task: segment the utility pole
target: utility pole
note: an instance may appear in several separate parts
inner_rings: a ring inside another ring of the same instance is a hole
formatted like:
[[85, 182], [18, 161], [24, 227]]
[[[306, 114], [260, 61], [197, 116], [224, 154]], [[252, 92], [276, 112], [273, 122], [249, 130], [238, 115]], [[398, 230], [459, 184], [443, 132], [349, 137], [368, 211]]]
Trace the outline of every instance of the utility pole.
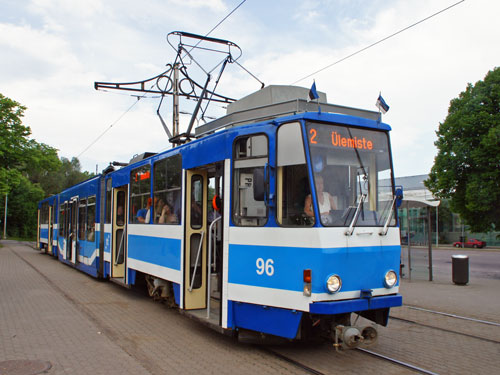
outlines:
[[6, 239], [6, 235], [7, 217], [8, 199], [8, 194], [6, 194], [5, 197], [5, 202], [4, 219], [4, 227], [3, 238], [4, 240]]
[[173, 122], [172, 133], [173, 137], [179, 136], [179, 74], [180, 64], [176, 63], [173, 67]]

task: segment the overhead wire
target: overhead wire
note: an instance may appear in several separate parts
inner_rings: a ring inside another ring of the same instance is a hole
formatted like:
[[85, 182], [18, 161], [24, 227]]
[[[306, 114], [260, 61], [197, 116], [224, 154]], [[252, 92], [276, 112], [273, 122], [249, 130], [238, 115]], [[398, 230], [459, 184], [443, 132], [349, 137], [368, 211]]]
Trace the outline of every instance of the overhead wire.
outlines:
[[[140, 99], [144, 98], [147, 94], [146, 92], [141, 96], [134, 96], [138, 99], [126, 110], [107, 128], [77, 156], [78, 159], [82, 155], [96, 143], [115, 125], [138, 103]], [[247, 1], [243, 0], [207, 33], [205, 36], [206, 37], [209, 35], [218, 27], [228, 18], [242, 5]], [[196, 45], [192, 47], [191, 51], [202, 41], [200, 40]], [[155, 86], [153, 84], [150, 89]]]
[[330, 64], [291, 83], [293, 85], [303, 80], [311, 77], [321, 72], [350, 58], [391, 38], [401, 33], [442, 13], [456, 6], [465, 1], [466, 0], [461, 0], [431, 15], [424, 18], [400, 30], [361, 49]]

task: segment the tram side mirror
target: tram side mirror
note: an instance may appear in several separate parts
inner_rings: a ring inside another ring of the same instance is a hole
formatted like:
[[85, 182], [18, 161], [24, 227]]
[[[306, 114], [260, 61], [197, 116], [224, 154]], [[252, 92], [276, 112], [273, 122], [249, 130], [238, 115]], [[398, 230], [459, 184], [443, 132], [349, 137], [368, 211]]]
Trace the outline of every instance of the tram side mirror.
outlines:
[[395, 192], [396, 198], [396, 208], [399, 208], [401, 206], [403, 199], [403, 189], [402, 187], [398, 187]]
[[266, 186], [264, 169], [265, 168], [261, 167], [259, 168], [255, 168], [253, 171], [253, 196], [255, 201], [264, 201], [265, 199]]

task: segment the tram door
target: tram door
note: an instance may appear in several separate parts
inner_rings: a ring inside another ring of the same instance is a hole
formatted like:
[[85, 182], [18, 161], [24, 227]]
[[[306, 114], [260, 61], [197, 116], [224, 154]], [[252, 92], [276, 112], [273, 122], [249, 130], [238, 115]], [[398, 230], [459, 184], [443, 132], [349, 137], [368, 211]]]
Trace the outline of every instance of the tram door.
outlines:
[[78, 231], [77, 227], [78, 223], [78, 197], [73, 197], [68, 205], [69, 209], [69, 213], [66, 218], [69, 224], [67, 234], [68, 232], [66, 254], [66, 259], [71, 261], [74, 265], [76, 263], [77, 255], [77, 247]]
[[111, 278], [125, 278], [125, 259], [126, 241], [127, 195], [128, 190], [126, 185], [121, 187], [113, 189], [113, 214], [112, 237]]
[[184, 262], [184, 306], [186, 310], [206, 308], [207, 298], [207, 217], [205, 210], [205, 203], [207, 200], [207, 172], [200, 169], [198, 170], [188, 170], [186, 177], [186, 209]]
[[48, 239], [47, 252], [48, 254], [52, 254], [52, 248], [53, 228], [53, 218], [54, 212], [51, 205], [49, 205], [49, 209], [48, 228]]

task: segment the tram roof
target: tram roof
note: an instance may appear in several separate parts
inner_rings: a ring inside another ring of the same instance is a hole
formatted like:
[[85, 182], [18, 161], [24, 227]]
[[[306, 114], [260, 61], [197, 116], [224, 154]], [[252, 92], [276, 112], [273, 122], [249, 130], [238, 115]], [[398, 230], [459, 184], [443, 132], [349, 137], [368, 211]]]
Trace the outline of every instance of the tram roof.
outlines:
[[195, 136], [198, 138], [214, 132], [218, 130], [265, 121], [278, 118], [291, 116], [308, 112], [317, 113], [320, 107], [322, 113], [329, 113], [347, 115], [370, 120], [380, 122], [381, 117], [379, 112], [369, 111], [327, 103], [320, 103], [312, 102], [302, 99], [296, 99], [290, 101], [253, 108], [232, 113], [200, 126], [195, 129]]

